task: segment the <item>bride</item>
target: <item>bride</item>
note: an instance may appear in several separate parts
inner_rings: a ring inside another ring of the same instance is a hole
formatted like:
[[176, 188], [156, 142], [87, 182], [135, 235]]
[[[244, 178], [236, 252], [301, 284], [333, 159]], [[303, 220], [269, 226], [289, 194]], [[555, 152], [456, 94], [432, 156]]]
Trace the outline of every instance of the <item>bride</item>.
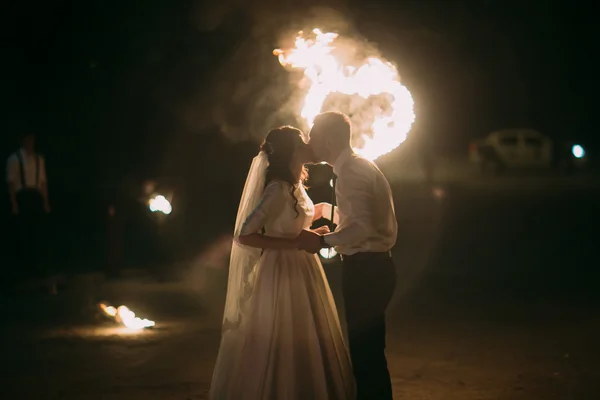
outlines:
[[312, 160], [312, 152], [305, 142], [301, 131], [292, 127], [280, 127], [269, 132], [250, 168], [238, 211], [231, 257], [221, 342], [209, 394], [209, 399], [262, 400], [345, 400], [354, 398], [355, 388], [350, 360], [345, 345], [335, 304], [325, 275], [318, 257], [298, 249], [297, 236], [323, 215], [321, 205], [314, 206], [302, 185], [307, 175], [304, 165]]

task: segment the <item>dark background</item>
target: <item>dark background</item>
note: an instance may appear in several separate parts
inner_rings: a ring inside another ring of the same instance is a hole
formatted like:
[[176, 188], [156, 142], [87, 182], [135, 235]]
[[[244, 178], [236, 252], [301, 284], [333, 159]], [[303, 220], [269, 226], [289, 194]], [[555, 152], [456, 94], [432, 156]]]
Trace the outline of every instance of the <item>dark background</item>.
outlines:
[[[36, 132], [41, 152], [46, 155], [51, 199], [55, 263], [62, 268], [84, 268], [102, 261], [107, 206], [114, 202], [125, 221], [129, 263], [145, 262], [156, 224], [140, 205], [142, 182], [150, 178], [176, 194], [171, 228], [178, 233], [166, 245], [168, 252], [184, 259], [222, 233], [230, 231], [247, 166], [266, 130], [281, 123], [297, 123], [278, 105], [292, 94], [291, 77], [270, 53], [293, 30], [315, 26], [369, 39], [378, 47], [384, 57], [396, 63], [405, 84], [415, 97], [418, 136], [439, 154], [465, 154], [468, 140], [503, 127], [533, 127], [556, 139], [567, 138], [582, 142], [590, 153], [599, 144], [592, 121], [594, 41], [591, 4], [574, 1], [543, 2], [495, 1], [218, 1], [119, 1], [93, 0], [80, 2], [11, 2], [3, 8], [3, 137], [1, 153], [5, 158], [18, 147], [18, 134]], [[329, 4], [339, 12], [334, 14], [323, 5]], [[6, 194], [3, 198], [4, 210], [9, 211]]]
[[[600, 399], [600, 336], [598, 272], [599, 180], [591, 175], [437, 179], [453, 172], [442, 170], [432, 186], [415, 180], [392, 179], [397, 170], [418, 176], [422, 171], [405, 170], [415, 142], [431, 150], [436, 159], [466, 157], [468, 141], [498, 128], [533, 127], [553, 138], [577, 141], [585, 147], [593, 164], [599, 146], [594, 120], [596, 87], [593, 60], [597, 46], [591, 1], [331, 1], [283, 0], [261, 1], [221, 0], [216, 2], [96, 0], [64, 2], [10, 2], [2, 7], [2, 138], [0, 155], [5, 158], [18, 147], [18, 135], [34, 131], [47, 161], [52, 212], [48, 235], [53, 269], [70, 273], [55, 297], [43, 292], [2, 290], [1, 352], [7, 398], [114, 399], [206, 398], [219, 345], [232, 225], [248, 166], [267, 130], [282, 123], [297, 124], [288, 105], [299, 76], [283, 69], [271, 53], [299, 30], [316, 27], [370, 40], [398, 69], [415, 100], [417, 122], [406, 144], [377, 161], [391, 181], [400, 231], [393, 255], [398, 275], [396, 292], [388, 310], [387, 354], [396, 398], [548, 400]], [[189, 265], [179, 282], [159, 283], [144, 274], [104, 281], [99, 273], [80, 273], [106, 266], [108, 230], [125, 240], [125, 267], [154, 267], [164, 273]], [[125, 304], [141, 316], [157, 321], [156, 330], [124, 333], [99, 314], [98, 303]], [[165, 218], [148, 212], [143, 187], [147, 180], [155, 181], [159, 192], [173, 195], [173, 213]], [[327, 166], [311, 168], [310, 196], [316, 201], [329, 200]], [[343, 323], [340, 264], [336, 261], [323, 265]], [[2, 232], [12, 237], [7, 194], [0, 195], [4, 214]], [[12, 241], [3, 240], [0, 265], [6, 269]], [[108, 226], [107, 210], [110, 203], [117, 207], [116, 225]], [[12, 283], [3, 269], [2, 280]]]

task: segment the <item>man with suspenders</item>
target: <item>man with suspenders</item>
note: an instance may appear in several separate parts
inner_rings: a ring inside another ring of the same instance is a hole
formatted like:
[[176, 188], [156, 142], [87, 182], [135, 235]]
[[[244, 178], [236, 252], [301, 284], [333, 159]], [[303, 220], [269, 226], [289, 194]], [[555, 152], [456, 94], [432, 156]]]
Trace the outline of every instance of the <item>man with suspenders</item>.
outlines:
[[[11, 155], [7, 162], [7, 180], [12, 212], [16, 220], [18, 229], [18, 249], [20, 265], [16, 266], [20, 271], [20, 275], [38, 278], [46, 278], [45, 273], [49, 261], [44, 259], [45, 253], [44, 249], [46, 241], [42, 233], [44, 222], [44, 217], [50, 210], [47, 192], [47, 181], [44, 157], [35, 152], [35, 136], [27, 133], [23, 138], [21, 148]], [[52, 292], [56, 289], [51, 285], [50, 291]]]

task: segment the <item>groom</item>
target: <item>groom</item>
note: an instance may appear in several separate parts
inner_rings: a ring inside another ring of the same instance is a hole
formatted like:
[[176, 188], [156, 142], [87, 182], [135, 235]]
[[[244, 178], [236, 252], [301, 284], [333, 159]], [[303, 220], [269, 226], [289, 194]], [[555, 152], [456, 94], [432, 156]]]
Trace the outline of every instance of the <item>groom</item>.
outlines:
[[390, 378], [385, 355], [385, 311], [396, 285], [396, 272], [389, 250], [396, 244], [397, 226], [391, 190], [388, 182], [377, 166], [353, 152], [350, 144], [351, 126], [349, 118], [342, 113], [328, 112], [316, 116], [310, 135], [310, 145], [318, 161], [324, 161], [331, 165], [337, 178], [336, 193], [339, 223], [334, 233], [322, 235], [306, 230], [300, 236], [300, 248], [314, 254], [322, 248], [335, 247], [342, 256], [343, 266], [343, 290], [350, 351], [357, 387], [357, 399], [384, 400], [393, 398]]

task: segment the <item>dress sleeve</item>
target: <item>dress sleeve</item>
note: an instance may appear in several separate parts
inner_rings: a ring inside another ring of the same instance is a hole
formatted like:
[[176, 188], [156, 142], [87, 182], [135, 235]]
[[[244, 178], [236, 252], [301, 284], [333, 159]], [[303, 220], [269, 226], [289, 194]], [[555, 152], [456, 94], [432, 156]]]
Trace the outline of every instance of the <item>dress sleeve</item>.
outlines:
[[258, 206], [252, 211], [243, 224], [241, 229], [240, 236], [256, 233], [260, 232], [269, 218], [275, 218], [283, 209], [285, 203], [283, 183], [279, 182], [271, 182], [265, 189]]

